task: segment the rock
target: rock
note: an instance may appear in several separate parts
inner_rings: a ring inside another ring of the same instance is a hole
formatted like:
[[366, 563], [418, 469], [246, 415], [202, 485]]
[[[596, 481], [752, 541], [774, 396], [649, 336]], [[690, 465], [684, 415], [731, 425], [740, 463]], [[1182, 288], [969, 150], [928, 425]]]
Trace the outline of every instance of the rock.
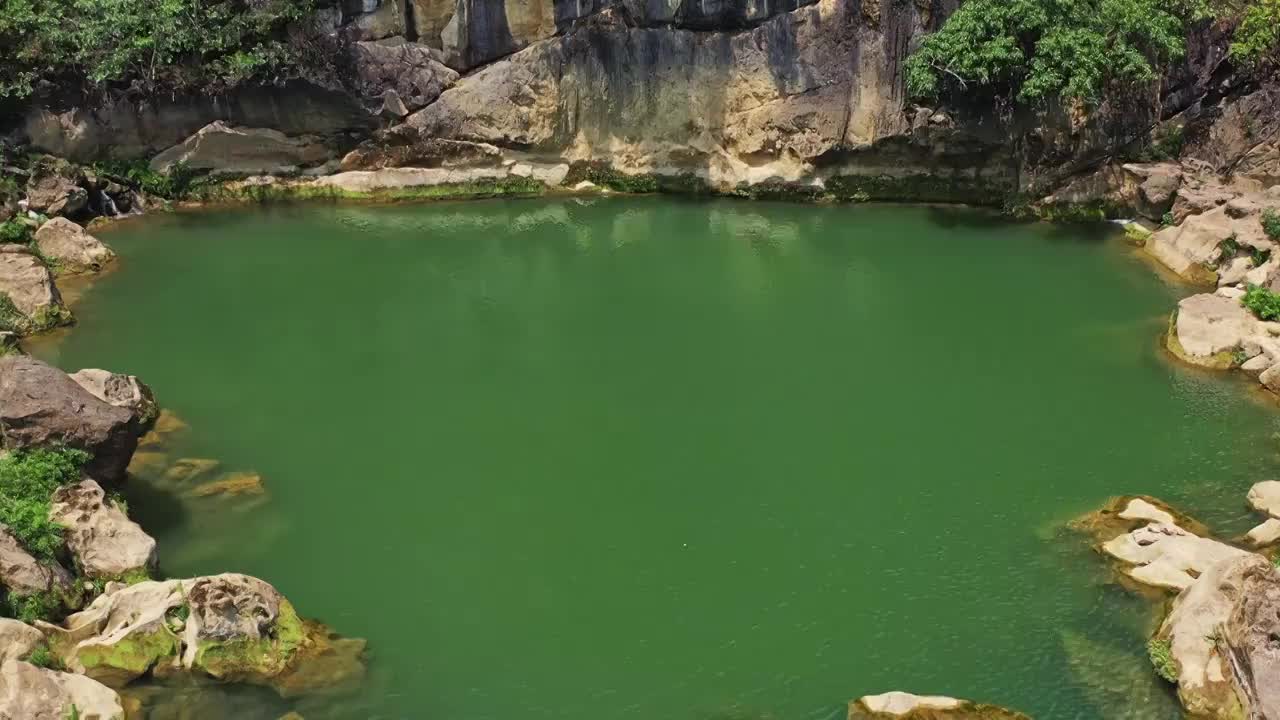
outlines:
[[[354, 82], [367, 103], [379, 106], [391, 116], [398, 119], [431, 103], [459, 78], [459, 74], [439, 61], [436, 51], [418, 43], [399, 41], [358, 42], [353, 45], [355, 78]], [[395, 101], [388, 102], [388, 92]]]
[[1246, 339], [1258, 331], [1256, 318], [1237, 301], [1206, 292], [1185, 298], [1179, 302], [1174, 331], [1170, 337], [1178, 344], [1170, 349], [1193, 363], [1209, 365], [1220, 359], [1215, 357], [1240, 347]]
[[72, 716], [81, 720], [124, 720], [125, 716], [120, 698], [114, 691], [87, 677], [40, 668], [25, 662], [11, 660], [0, 666], [0, 718], [7, 720], [66, 720]]
[[156, 559], [156, 542], [114, 504], [106, 502], [103, 489], [90, 478], [79, 483], [60, 488], [53, 494], [50, 519], [64, 526], [67, 544], [82, 575], [91, 578], [116, 579], [140, 572], [147, 572], [154, 567]]
[[135, 376], [119, 374], [99, 369], [84, 369], [70, 375], [71, 379], [94, 396], [114, 406], [124, 408], [130, 412], [141, 434], [149, 433], [160, 414], [152, 390]]
[[1280, 519], [1270, 518], [1247, 532], [1246, 538], [1250, 544], [1256, 547], [1261, 547], [1270, 545], [1280, 540]]
[[0, 524], [0, 583], [12, 596], [25, 597], [37, 594], [55, 592], [64, 592], [70, 589], [72, 577], [54, 561], [40, 562], [27, 551], [10, 532], [6, 526]]
[[77, 224], [65, 218], [57, 217], [46, 222], [35, 233], [35, 242], [42, 255], [55, 261], [59, 270], [72, 273], [93, 272], [99, 270], [116, 257], [114, 252], [95, 237], [87, 233]]
[[[322, 681], [340, 683], [348, 679], [332, 673], [309, 674], [314, 663], [333, 671], [334, 641], [325, 627], [301, 621], [291, 605], [271, 585], [250, 576], [229, 573], [186, 580], [147, 581], [128, 586], [112, 583], [89, 607], [68, 617], [62, 626], [39, 625], [68, 667], [113, 686], [120, 686], [150, 670], [160, 675], [193, 670], [219, 679], [269, 685], [286, 694], [317, 689]], [[357, 657], [355, 665], [346, 667], [351, 672], [364, 672]]]
[[1142, 498], [1133, 498], [1128, 503], [1118, 514], [1120, 518], [1128, 520], [1140, 520], [1149, 522], [1177, 524], [1173, 515]]
[[89, 475], [108, 482], [123, 481], [126, 468], [142, 433], [134, 413], [124, 408], [112, 405], [92, 395], [62, 371], [27, 356], [0, 357], [0, 423], [4, 428], [6, 442], [10, 448], [65, 446], [84, 450], [93, 455], [85, 469]]
[[1182, 171], [1180, 166], [1175, 163], [1158, 163], [1146, 165], [1125, 165], [1123, 168], [1142, 179], [1138, 189], [1136, 206], [1140, 214], [1152, 220], [1160, 220], [1164, 214], [1172, 209], [1177, 193], [1182, 183]]
[[1251, 507], [1274, 518], [1280, 518], [1280, 481], [1263, 481], [1254, 484], [1248, 492], [1247, 499]]
[[53, 216], [60, 215], [74, 215], [84, 209], [88, 203], [88, 191], [78, 185], [75, 179], [66, 176], [60, 169], [44, 169], [33, 176], [28, 184], [27, 193], [28, 210]]
[[1276, 365], [1275, 359], [1262, 353], [1246, 360], [1240, 367], [1240, 370], [1252, 375], [1258, 376], [1266, 370]]
[[848, 720], [872, 720], [876, 718], [905, 718], [912, 720], [1028, 720], [1027, 716], [1006, 709], [943, 696], [920, 696], [905, 692], [896, 691], [877, 695], [868, 695], [849, 703]]
[[1280, 392], [1280, 362], [1277, 362], [1261, 372], [1258, 377], [1260, 383], [1273, 392]]
[[1128, 564], [1125, 573], [1139, 582], [1156, 587], [1181, 590], [1189, 586], [1211, 567], [1222, 561], [1252, 554], [1218, 541], [1198, 536], [1176, 525], [1165, 523], [1152, 523], [1119, 536], [1103, 544], [1102, 549], [1105, 553]]
[[192, 490], [192, 495], [199, 497], [206, 497], [216, 495], [238, 496], [243, 495], [263, 495], [265, 491], [260, 474], [248, 472], [236, 472], [217, 480], [201, 484]]
[[182, 458], [175, 462], [165, 473], [164, 480], [171, 484], [183, 484], [212, 471], [218, 468], [221, 464], [219, 460], [204, 458]]
[[11, 330], [23, 334], [48, 328], [61, 323], [68, 315], [52, 274], [39, 258], [24, 246], [14, 245], [0, 245], [0, 295], [6, 296], [19, 316], [10, 318], [0, 304], [0, 329]]
[[1251, 552], [1206, 567], [1200, 578], [1178, 596], [1152, 643], [1167, 647], [1177, 679], [1179, 697], [1188, 713], [1201, 718], [1277, 717], [1280, 710], [1280, 687], [1275, 680], [1280, 667], [1276, 665], [1273, 634], [1280, 630], [1280, 576], [1267, 560]]
[[378, 139], [367, 141], [344, 156], [339, 167], [343, 171], [366, 170], [403, 167], [440, 168], [497, 167], [502, 163], [502, 154], [495, 146], [479, 143], [463, 142], [423, 137], [414, 130], [397, 130], [380, 135]]
[[44, 636], [40, 631], [33, 627], [17, 620], [6, 618], [0, 618], [0, 666], [12, 660], [22, 660], [32, 651], [44, 643]]
[[287, 174], [296, 172], [305, 167], [322, 164], [332, 156], [327, 146], [310, 137], [290, 137], [279, 131], [265, 128], [236, 127], [216, 121], [207, 125], [183, 142], [159, 154], [150, 161], [151, 168], [158, 172], [165, 172], [179, 162], [192, 169], [219, 175]]
[[1200, 281], [1213, 274], [1209, 267], [1217, 264], [1221, 254], [1221, 245], [1229, 239], [1242, 248], [1271, 249], [1275, 246], [1265, 235], [1254, 216], [1235, 217], [1228, 213], [1228, 208], [1224, 205], [1187, 218], [1180, 225], [1164, 228], [1152, 235], [1147, 244], [1147, 250], [1167, 267], [1186, 279]]

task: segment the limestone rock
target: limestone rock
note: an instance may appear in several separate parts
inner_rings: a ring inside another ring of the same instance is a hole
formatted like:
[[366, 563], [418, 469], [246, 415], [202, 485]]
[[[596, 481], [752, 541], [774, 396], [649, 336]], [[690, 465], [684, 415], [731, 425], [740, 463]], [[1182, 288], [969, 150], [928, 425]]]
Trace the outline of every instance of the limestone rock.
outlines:
[[0, 328], [8, 325], [22, 333], [56, 324], [58, 318], [66, 313], [61, 296], [55, 284], [53, 275], [38, 258], [24, 246], [14, 245], [0, 245], [0, 294], [7, 297], [21, 317], [8, 318], [0, 307]]
[[1207, 364], [1217, 355], [1238, 348], [1251, 336], [1257, 332], [1257, 319], [1237, 301], [1208, 293], [1203, 293], [1188, 297], [1179, 302], [1176, 322], [1173, 334], [1184, 355], [1189, 361]]
[[292, 173], [306, 167], [321, 164], [330, 158], [330, 151], [323, 143], [308, 137], [291, 137], [274, 129], [231, 126], [219, 120], [205, 126], [183, 142], [161, 153], [151, 160], [152, 169], [162, 173], [177, 163], [185, 163], [189, 168], [214, 174], [243, 175]]
[[121, 374], [99, 369], [83, 369], [69, 376], [73, 380], [92, 395], [114, 406], [123, 408], [129, 411], [142, 434], [149, 432], [159, 416], [159, 411], [152, 390], [135, 376]]
[[1213, 566], [1222, 561], [1253, 554], [1218, 541], [1198, 536], [1176, 525], [1165, 523], [1152, 523], [1119, 536], [1103, 544], [1102, 549], [1105, 553], [1127, 564], [1126, 574], [1138, 581], [1151, 586], [1179, 590], [1186, 588]]
[[87, 391], [61, 370], [26, 356], [0, 357], [0, 424], [4, 429], [5, 441], [10, 448], [43, 447], [63, 445], [88, 451], [93, 457], [85, 468], [89, 475], [110, 482], [122, 481], [127, 466], [142, 433], [133, 412], [107, 403]]
[[44, 636], [40, 631], [33, 627], [17, 620], [6, 618], [0, 618], [0, 666], [12, 660], [21, 660], [44, 642]]
[[1142, 498], [1138, 497], [1130, 500], [1118, 514], [1120, 518], [1127, 520], [1140, 520], [1159, 523], [1176, 524], [1174, 516], [1169, 512]]
[[1232, 216], [1225, 204], [1204, 212], [1188, 217], [1179, 225], [1165, 228], [1157, 232], [1148, 240], [1147, 250], [1166, 266], [1186, 279], [1199, 280], [1211, 272], [1208, 268], [1217, 264], [1222, 254], [1220, 246], [1229, 239], [1242, 248], [1255, 248], [1261, 250], [1271, 250], [1275, 246], [1265, 235], [1254, 216]]
[[[436, 51], [417, 43], [399, 41], [355, 42], [353, 49], [354, 56], [355, 82], [367, 104], [381, 105], [385, 114], [398, 119], [431, 103], [458, 79], [459, 74], [439, 61]], [[387, 104], [388, 92], [395, 98], [393, 103]]]
[[64, 591], [70, 587], [71, 577], [62, 567], [53, 562], [40, 562], [27, 551], [10, 532], [6, 526], [0, 524], [0, 583], [11, 595], [23, 597], [39, 593]]
[[1247, 495], [1247, 499], [1251, 507], [1274, 518], [1280, 518], [1280, 481], [1271, 480], [1256, 483], [1250, 489]]
[[1006, 709], [943, 696], [921, 696], [906, 692], [895, 691], [877, 695], [868, 695], [849, 703], [848, 720], [872, 720], [880, 718], [904, 718], [908, 720], [1028, 720], [1025, 715]]
[[62, 487], [53, 494], [50, 519], [64, 526], [67, 544], [82, 574], [91, 578], [118, 578], [137, 571], [147, 571], [156, 565], [156, 542], [112, 503], [107, 503], [103, 489], [90, 478], [79, 483]]
[[87, 233], [77, 224], [65, 218], [57, 217], [46, 222], [36, 231], [35, 240], [41, 254], [57, 263], [59, 270], [74, 273], [92, 272], [99, 270], [116, 257], [115, 253], [95, 237]]
[[[321, 681], [339, 683], [347, 678], [335, 672], [310, 675], [313, 664], [333, 671], [333, 643], [326, 628], [302, 621], [291, 606], [270, 584], [248, 576], [231, 573], [183, 580], [147, 581], [128, 586], [113, 584], [87, 608], [68, 617], [62, 626], [40, 625], [70, 669], [118, 687], [154, 668], [160, 675], [194, 670], [219, 679], [270, 685], [285, 693], [309, 691], [320, 687]], [[358, 657], [348, 656], [354, 662], [343, 666], [350, 672], [364, 672]]]
[[1280, 686], [1275, 680], [1280, 669], [1272, 637], [1280, 628], [1280, 575], [1265, 558], [1250, 552], [1209, 566], [1198, 580], [1176, 598], [1171, 611], [1158, 632], [1154, 641], [1167, 644], [1176, 668], [1179, 697], [1189, 714], [1206, 718], [1275, 717], [1280, 710]]
[[266, 492], [260, 475], [252, 472], [236, 472], [216, 480], [201, 484], [192, 490], [192, 495], [199, 497], [207, 497], [217, 495], [233, 496], [250, 495], [262, 495]]
[[1280, 540], [1280, 519], [1270, 518], [1252, 529], [1246, 534], [1246, 538], [1253, 547], [1262, 547], [1273, 544]]
[[1171, 210], [1182, 183], [1182, 168], [1175, 163], [1156, 163], [1141, 165], [1125, 165], [1124, 168], [1138, 177], [1141, 181], [1138, 189], [1136, 206], [1141, 215], [1152, 220], [1160, 220], [1166, 212]]
[[495, 167], [501, 164], [503, 157], [499, 149], [489, 144], [457, 141], [426, 137], [412, 128], [401, 127], [362, 144], [343, 157], [340, 166], [341, 171], [368, 170], [401, 167], [443, 168], [478, 167]]
[[11, 660], [0, 666], [0, 718], [7, 720], [65, 720], [72, 716], [72, 706], [79, 720], [124, 720], [125, 716], [120, 698], [114, 691], [87, 677], [40, 668], [25, 662]]
[[87, 190], [79, 185], [74, 178], [68, 177], [63, 173], [61, 168], [45, 168], [36, 172], [29, 182], [27, 190], [28, 209], [51, 216], [62, 215], [74, 215], [86, 207], [89, 199]]
[[[1258, 377], [1260, 383], [1268, 389], [1274, 392], [1280, 392], [1280, 362], [1268, 365], [1267, 369], [1263, 370]], [[1261, 356], [1270, 360], [1273, 359], [1267, 355]]]

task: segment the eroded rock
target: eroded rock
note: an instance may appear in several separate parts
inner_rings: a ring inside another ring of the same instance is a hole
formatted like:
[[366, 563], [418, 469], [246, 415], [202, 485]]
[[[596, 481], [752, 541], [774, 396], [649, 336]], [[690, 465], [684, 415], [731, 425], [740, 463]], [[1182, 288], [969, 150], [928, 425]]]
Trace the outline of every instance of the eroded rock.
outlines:
[[1245, 341], [1258, 332], [1257, 320], [1239, 301], [1210, 293], [1202, 293], [1185, 298], [1179, 302], [1176, 321], [1169, 338], [1170, 350], [1189, 362], [1212, 367], [1220, 366], [1229, 367], [1233, 359], [1221, 356], [1242, 346]]
[[89, 234], [79, 225], [65, 218], [58, 217], [45, 222], [36, 232], [35, 241], [42, 255], [56, 262], [59, 271], [73, 273], [93, 272], [99, 270], [115, 258], [115, 253], [95, 237]]
[[324, 144], [310, 137], [291, 137], [274, 129], [231, 126], [220, 121], [215, 121], [201, 129], [183, 142], [161, 153], [151, 160], [151, 168], [161, 173], [180, 162], [192, 169], [213, 174], [241, 175], [274, 174], [287, 174], [296, 172], [303, 168], [321, 164], [331, 157], [330, 151]]
[[49, 561], [42, 562], [30, 554], [11, 533], [6, 526], [0, 524], [0, 583], [11, 595], [21, 597], [54, 592], [64, 592], [70, 588], [72, 578], [57, 562]]
[[0, 718], [7, 720], [64, 720], [74, 717], [84, 720], [124, 720], [125, 714], [119, 697], [114, 691], [91, 679], [84, 676], [40, 668], [23, 661], [11, 660], [0, 666]]
[[114, 579], [147, 572], [154, 567], [156, 559], [156, 542], [113, 503], [107, 501], [103, 490], [93, 479], [86, 479], [78, 483], [60, 488], [53, 494], [50, 519], [65, 527], [66, 542], [82, 575], [92, 578]]
[[1102, 549], [1105, 553], [1127, 564], [1124, 573], [1146, 585], [1176, 590], [1185, 589], [1210, 568], [1223, 561], [1253, 554], [1218, 541], [1198, 536], [1176, 525], [1162, 522], [1154, 522], [1117, 537], [1103, 544]]
[[4, 307], [0, 304], [0, 328], [11, 330], [24, 334], [60, 324], [68, 315], [51, 272], [27, 247], [18, 245], [0, 245], [0, 295], [7, 298], [17, 316], [9, 317]]
[[6, 618], [0, 618], [0, 666], [11, 660], [22, 660], [32, 651], [44, 643], [44, 636], [38, 629], [17, 620]]
[[374, 104], [386, 116], [398, 119], [431, 103], [459, 78], [459, 74], [441, 62], [436, 52], [424, 45], [401, 41], [383, 41], [379, 42], [356, 42], [353, 48], [357, 86], [367, 104]]
[[0, 424], [6, 445], [11, 448], [67, 446], [88, 451], [93, 457], [85, 468], [89, 475], [110, 482], [122, 481], [127, 466], [142, 433], [134, 413], [126, 408], [114, 406], [91, 394], [64, 372], [27, 356], [0, 357]]
[[133, 419], [141, 434], [149, 433], [160, 414], [152, 390], [135, 376], [121, 374], [99, 369], [84, 369], [70, 375], [71, 379], [94, 396], [114, 406], [126, 409], [132, 414]]
[[65, 167], [39, 168], [29, 181], [27, 189], [27, 202], [30, 210], [52, 216], [63, 215], [74, 215], [86, 207], [89, 199], [87, 190], [79, 185], [76, 178], [68, 176], [65, 172]]

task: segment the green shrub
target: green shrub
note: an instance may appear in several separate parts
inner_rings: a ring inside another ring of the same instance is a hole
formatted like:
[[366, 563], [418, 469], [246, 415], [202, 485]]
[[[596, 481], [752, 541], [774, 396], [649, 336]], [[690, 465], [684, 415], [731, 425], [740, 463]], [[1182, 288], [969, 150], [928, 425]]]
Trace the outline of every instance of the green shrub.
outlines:
[[1170, 642], [1153, 639], [1147, 645], [1149, 658], [1158, 675], [1167, 681], [1176, 684], [1178, 681], [1179, 667], [1172, 655]]
[[8, 595], [0, 605], [0, 614], [17, 619], [23, 622], [30, 624], [38, 620], [52, 620], [62, 608], [63, 604], [61, 597], [54, 593], [48, 592], [41, 592], [30, 595], [18, 597]]
[[62, 485], [77, 481], [83, 466], [91, 456], [82, 451], [69, 449], [38, 450], [18, 450], [0, 458], [0, 521], [23, 546], [37, 558], [54, 559], [64, 546], [63, 528], [49, 519], [51, 495]]
[[1176, 224], [1175, 217], [1171, 211], [1167, 211], [1162, 215], [1161, 222], [1161, 227], [1171, 227]]
[[12, 243], [23, 244], [28, 243], [31, 239], [33, 232], [30, 226], [25, 223], [14, 220], [10, 220], [0, 224], [0, 244]]
[[1255, 285], [1250, 285], [1243, 299], [1243, 304], [1262, 320], [1275, 320], [1280, 319], [1280, 295], [1272, 292], [1263, 287]]
[[1229, 52], [1231, 58], [1248, 66], [1256, 65], [1265, 58], [1275, 53], [1280, 44], [1280, 0], [1256, 0], [1249, 4], [1235, 33]]
[[1261, 213], [1260, 222], [1266, 235], [1271, 239], [1275, 241], [1280, 241], [1280, 212], [1273, 208], [1267, 208]]
[[175, 163], [168, 171], [163, 173], [152, 170], [146, 160], [133, 161], [108, 161], [95, 163], [94, 170], [100, 174], [152, 195], [171, 200], [179, 200], [188, 196], [192, 189], [196, 174], [184, 163]]
[[56, 670], [63, 670], [65, 669], [61, 659], [53, 652], [47, 644], [41, 644], [29, 653], [26, 659], [27, 662], [38, 667]]
[[6, 332], [23, 333], [30, 320], [20, 312], [6, 293], [0, 292], [0, 331]]

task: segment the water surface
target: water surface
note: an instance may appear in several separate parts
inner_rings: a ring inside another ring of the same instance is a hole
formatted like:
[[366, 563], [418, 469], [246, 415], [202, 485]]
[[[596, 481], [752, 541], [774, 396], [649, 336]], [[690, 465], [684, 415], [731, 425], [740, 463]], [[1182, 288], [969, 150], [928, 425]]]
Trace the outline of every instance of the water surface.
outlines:
[[1060, 526], [1117, 493], [1157, 494], [1233, 531], [1245, 527], [1244, 490], [1274, 468], [1276, 417], [1234, 381], [1172, 365], [1154, 340], [1181, 289], [1168, 286], [1106, 230], [1006, 224], [975, 212], [894, 206], [830, 207], [758, 203], [617, 199], [352, 207], [313, 206], [155, 217], [103, 234], [123, 259], [76, 307], [81, 324], [51, 355], [64, 367], [99, 366], [136, 372], [190, 428], [169, 455], [219, 458], [225, 469], [259, 471], [270, 493], [266, 501], [176, 499], [139, 478], [130, 490], [132, 510], [160, 539], [162, 571], [174, 576], [234, 570], [269, 578], [305, 613], [371, 642], [371, 674], [357, 695], [294, 704], [237, 690], [211, 701], [227, 718], [273, 718], [294, 706], [309, 719], [578, 720], [824, 719], [840, 717], [847, 698], [897, 688], [1001, 702], [1045, 719], [1175, 717], [1175, 704], [1144, 663], [1147, 605], [1114, 585], [1100, 562]]

